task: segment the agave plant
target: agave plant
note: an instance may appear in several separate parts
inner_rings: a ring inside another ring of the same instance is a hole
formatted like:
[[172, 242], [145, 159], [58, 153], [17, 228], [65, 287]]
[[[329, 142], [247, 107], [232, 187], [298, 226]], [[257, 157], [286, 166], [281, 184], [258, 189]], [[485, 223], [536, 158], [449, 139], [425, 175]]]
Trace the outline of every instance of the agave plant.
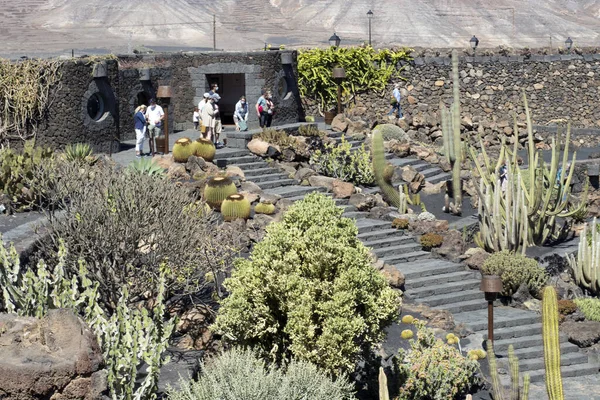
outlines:
[[159, 165], [155, 163], [152, 159], [146, 158], [140, 158], [132, 162], [129, 166], [129, 170], [136, 173], [145, 174], [152, 176], [164, 176], [164, 169]]
[[92, 155], [93, 151], [90, 145], [85, 143], [77, 143], [75, 144], [70, 144], [65, 147], [65, 156], [66, 160], [73, 162], [75, 161], [80, 162], [87, 161]]

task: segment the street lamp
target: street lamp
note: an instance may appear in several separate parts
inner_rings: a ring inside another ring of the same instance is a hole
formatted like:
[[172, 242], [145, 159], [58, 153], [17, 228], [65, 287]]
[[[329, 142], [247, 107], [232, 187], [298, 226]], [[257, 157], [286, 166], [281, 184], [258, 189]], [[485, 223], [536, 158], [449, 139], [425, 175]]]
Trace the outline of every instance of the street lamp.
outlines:
[[503, 285], [500, 277], [496, 275], [483, 275], [482, 280], [480, 286], [480, 290], [484, 292], [485, 299], [488, 303], [488, 339], [492, 342], [494, 341], [493, 326], [493, 303], [497, 298], [499, 294], [503, 291]]
[[346, 78], [346, 74], [344, 68], [337, 66], [339, 67], [334, 67], [332, 71], [332, 75], [337, 84], [337, 114], [341, 114], [342, 110], [341, 103], [341, 87], [342, 81]]
[[369, 46], [373, 45], [372, 44], [371, 37], [371, 21], [373, 17], [373, 13], [370, 9], [367, 13], [368, 20], [369, 24], [368, 23], [369, 37]]
[[565, 46], [568, 52], [570, 53], [573, 43], [573, 41], [569, 36], [565, 42]]
[[334, 34], [329, 38], [329, 42], [332, 47], [339, 47], [341, 40], [339, 36], [338, 37], [334, 31]]
[[479, 39], [474, 35], [473, 36], [470, 40], [470, 44], [473, 50], [473, 54], [475, 57], [475, 52], [477, 47], [479, 43]]

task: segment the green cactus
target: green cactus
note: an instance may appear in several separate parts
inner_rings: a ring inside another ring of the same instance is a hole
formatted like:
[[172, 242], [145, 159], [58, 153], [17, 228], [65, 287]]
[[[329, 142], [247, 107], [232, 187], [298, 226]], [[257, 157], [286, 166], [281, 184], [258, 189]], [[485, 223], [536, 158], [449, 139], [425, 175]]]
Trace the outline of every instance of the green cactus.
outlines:
[[254, 208], [256, 214], [261, 214], [270, 215], [274, 214], [276, 209], [274, 204], [267, 203], [258, 203]]
[[216, 153], [216, 148], [212, 141], [204, 138], [200, 138], [192, 143], [192, 150], [193, 154], [204, 159], [204, 160], [208, 162], [212, 162]]
[[[512, 345], [509, 344], [508, 355], [511, 379], [511, 391], [510, 400], [527, 400], [528, 398], [530, 382], [530, 378], [529, 374], [525, 374], [523, 378], [523, 388], [520, 392], [519, 379], [519, 368], [518, 359], [514, 354], [514, 349]], [[487, 355], [489, 368], [492, 381], [494, 400], [504, 400], [505, 396], [504, 390], [500, 382], [500, 378], [498, 373], [497, 362], [492, 341], [488, 340], [487, 343]]]
[[[580, 235], [580, 240], [578, 252], [576, 257], [571, 254], [566, 254], [572, 269], [576, 284], [595, 295], [600, 295], [600, 236], [597, 225], [596, 218], [594, 218], [591, 227], [585, 224], [583, 230]], [[591, 230], [591, 242], [585, 239], [590, 235]]]
[[384, 370], [381, 366], [379, 370], [379, 375], [378, 379], [379, 383], [379, 399], [382, 400], [390, 400], [388, 387], [387, 384], [387, 378]]
[[407, 189], [406, 185], [400, 185], [399, 190], [399, 201], [397, 206], [398, 208], [398, 212], [401, 214], [406, 214], [408, 211], [408, 200]]
[[[444, 211], [456, 215], [461, 215], [462, 199], [462, 189], [460, 173], [462, 163], [464, 158], [462, 149], [460, 129], [461, 129], [460, 112], [459, 84], [458, 67], [458, 56], [455, 49], [452, 53], [453, 104], [450, 111], [440, 102], [440, 107], [442, 122], [442, 126], [444, 153], [452, 168], [452, 185], [447, 187], [447, 192], [445, 198], [445, 204]], [[452, 196], [453, 201], [449, 200]]]
[[183, 137], [177, 140], [173, 147], [173, 157], [175, 162], [182, 163], [186, 163], [189, 157], [193, 154], [194, 150], [192, 145], [192, 141], [188, 138]]
[[251, 210], [251, 206], [249, 200], [240, 194], [232, 194], [225, 199], [221, 205], [221, 212], [223, 216], [225, 221], [232, 221], [240, 218], [245, 220], [249, 218]]
[[546, 388], [550, 400], [563, 400], [564, 398], [561, 372], [560, 367], [560, 342], [558, 326], [558, 312], [557, 297], [555, 289], [548, 285], [543, 291], [542, 310], [542, 330], [544, 350], [545, 371], [546, 379]]
[[89, 157], [94, 153], [90, 145], [85, 143], [77, 143], [75, 144], [70, 144], [65, 147], [65, 160], [73, 162], [81, 162], [85, 161], [87, 157]]
[[217, 176], [208, 180], [205, 186], [204, 193], [204, 200], [213, 208], [219, 211], [223, 202], [229, 195], [237, 194], [237, 188], [231, 179], [225, 176]]
[[387, 201], [393, 206], [399, 208], [401, 207], [400, 194], [386, 179], [385, 169], [386, 171], [386, 163], [384, 146], [384, 142], [381, 130], [374, 130], [372, 139], [373, 171], [375, 176], [375, 180]]

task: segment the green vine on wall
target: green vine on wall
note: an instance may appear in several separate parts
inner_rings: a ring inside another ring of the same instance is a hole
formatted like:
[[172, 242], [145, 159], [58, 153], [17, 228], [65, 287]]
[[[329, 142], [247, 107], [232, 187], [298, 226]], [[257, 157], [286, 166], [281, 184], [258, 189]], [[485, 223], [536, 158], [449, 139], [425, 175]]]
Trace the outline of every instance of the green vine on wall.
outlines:
[[361, 92], [370, 91], [383, 92], [392, 78], [400, 78], [401, 68], [397, 67], [399, 62], [410, 60], [411, 49], [391, 50], [387, 49], [375, 50], [371, 46], [365, 47], [332, 48], [322, 49], [318, 48], [299, 51], [298, 60], [299, 89], [302, 97], [316, 100], [319, 104], [319, 108], [324, 111], [328, 111], [337, 101], [337, 85], [332, 76], [332, 69], [337, 66], [344, 67], [347, 76], [342, 82], [342, 96], [347, 101], [351, 95]]
[[63, 61], [54, 59], [46, 60], [27, 60], [15, 62], [5, 59], [0, 59], [0, 144], [8, 139], [19, 139], [24, 140], [34, 137], [37, 131], [37, 125], [42, 119], [51, 102], [50, 95], [50, 89], [60, 81], [61, 76], [60, 67]]

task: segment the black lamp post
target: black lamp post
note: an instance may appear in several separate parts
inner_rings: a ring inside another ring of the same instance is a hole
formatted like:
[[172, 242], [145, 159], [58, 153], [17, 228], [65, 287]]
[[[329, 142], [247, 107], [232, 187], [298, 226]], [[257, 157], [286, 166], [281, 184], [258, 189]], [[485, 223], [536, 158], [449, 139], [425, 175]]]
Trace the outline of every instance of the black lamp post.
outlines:
[[480, 290], [484, 292], [485, 300], [488, 301], [488, 340], [494, 342], [493, 325], [493, 303], [497, 298], [499, 294], [503, 291], [503, 287], [502, 282], [500, 277], [496, 275], [483, 275], [480, 287]]
[[565, 42], [565, 46], [568, 52], [569, 52], [570, 54], [573, 43], [573, 41], [569, 36]]
[[477, 47], [479, 43], [479, 39], [474, 35], [473, 36], [469, 41], [473, 51], [473, 56], [475, 56], [475, 52]]
[[370, 9], [367, 13], [368, 20], [369, 24], [368, 23], [369, 37], [369, 46], [373, 45], [372, 44], [371, 37], [371, 21], [373, 17], [373, 13]]
[[332, 47], [339, 47], [341, 40], [339, 36], [338, 37], [334, 31], [334, 34], [329, 38], [329, 42]]

